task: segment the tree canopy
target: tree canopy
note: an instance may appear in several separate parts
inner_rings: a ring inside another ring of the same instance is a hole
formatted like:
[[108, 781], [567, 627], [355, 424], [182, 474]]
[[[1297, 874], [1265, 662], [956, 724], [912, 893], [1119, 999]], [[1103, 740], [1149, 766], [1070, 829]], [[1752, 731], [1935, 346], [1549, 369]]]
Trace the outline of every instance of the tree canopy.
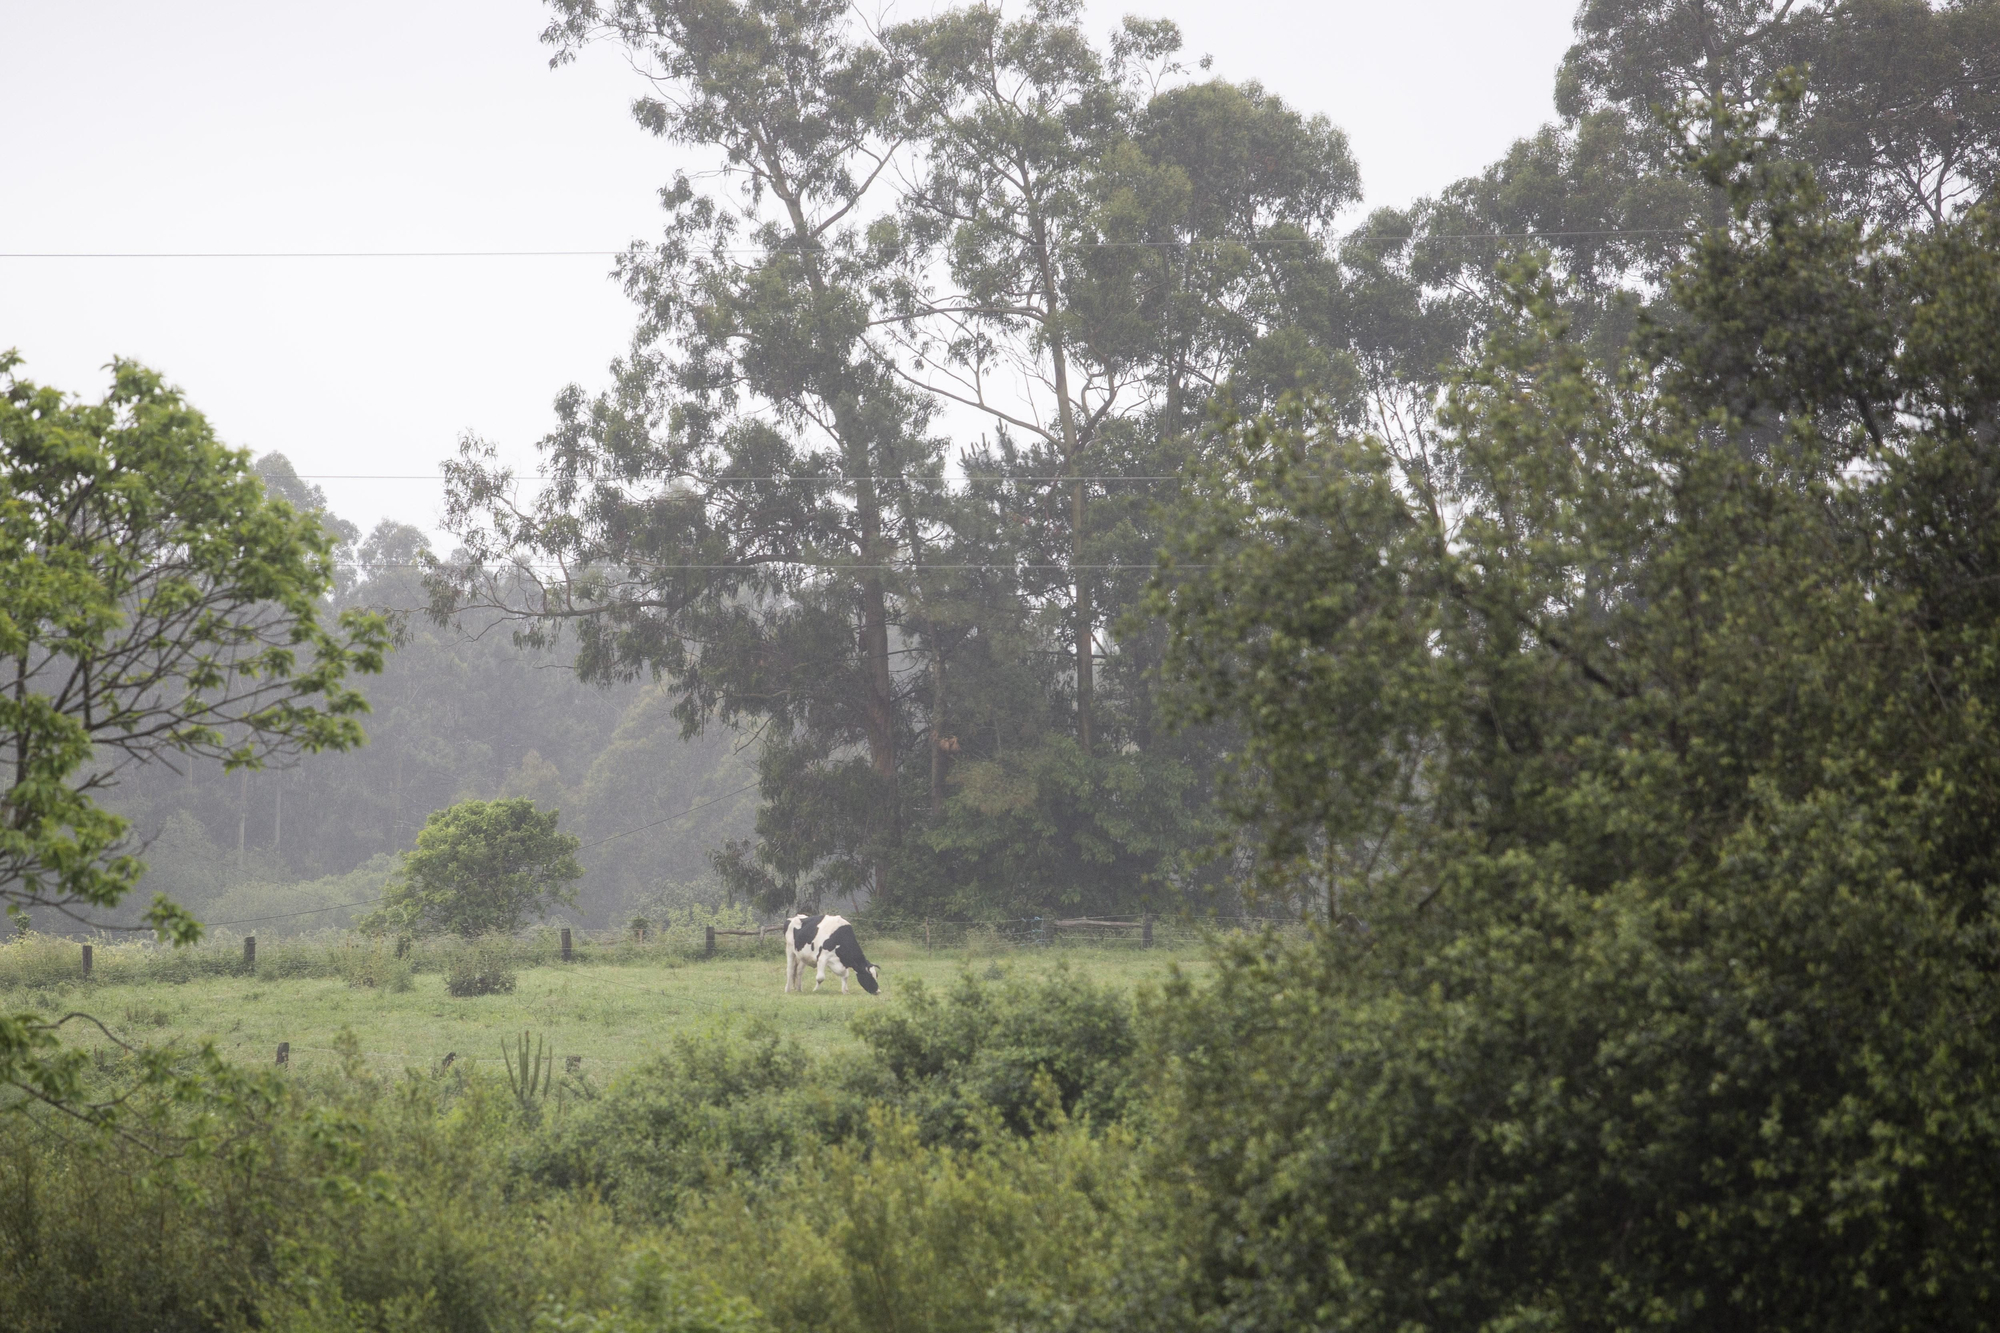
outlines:
[[1991, 442], [2000, 423], [2000, 220], [1987, 205], [1886, 230], [1846, 218], [1789, 146], [1808, 130], [1793, 85], [1768, 120], [1724, 112], [1719, 134], [1689, 147], [1694, 179], [1729, 206], [1672, 280], [1673, 323], [1640, 321], [1637, 353], [1606, 362], [1580, 338], [1549, 269], [1524, 263], [1505, 274], [1513, 309], [1451, 391], [1422, 468], [1309, 405], [1233, 427], [1157, 591], [1191, 709], [1242, 729], [1236, 788], [1267, 876], [1326, 905], [1310, 945], [1236, 947], [1215, 989], [1162, 1011], [1177, 1032], [1162, 1056], [1185, 1183], [1208, 1238], [1201, 1299], [1236, 1325], [1974, 1328], [1991, 1319], [1995, 1137], [1995, 715], [2000, 659], [2000, 476]]
[[528, 915], [543, 916], [555, 906], [575, 904], [574, 883], [583, 873], [575, 857], [580, 839], [557, 830], [559, 811], [538, 811], [533, 800], [519, 797], [490, 801], [470, 800], [431, 813], [417, 835], [415, 848], [403, 854], [402, 871], [370, 925], [376, 928], [450, 932], [465, 936], [514, 933]]
[[[0, 896], [14, 915], [51, 907], [87, 921], [92, 910], [116, 907], [145, 870], [127, 841], [129, 822], [100, 805], [102, 795], [135, 766], [215, 759], [231, 770], [259, 767], [279, 754], [349, 750], [361, 744], [365, 703], [348, 676], [380, 671], [388, 635], [382, 619], [356, 610], [325, 618], [320, 599], [333, 585], [332, 539], [316, 518], [267, 493], [243, 452], [223, 447], [206, 422], [155, 374], [129, 362], [114, 363], [111, 389], [99, 403], [83, 402], [17, 377], [18, 356], [0, 355], [0, 652], [11, 663], [0, 709], [0, 746], [11, 766], [0, 833]], [[170, 901], [159, 897], [146, 917], [164, 938], [193, 939], [200, 926]]]
[[[528, 644], [566, 643], [589, 679], [659, 676], [688, 735], [718, 722], [756, 737], [762, 804], [756, 837], [726, 846], [715, 862], [732, 888], [773, 909], [849, 894], [886, 914], [1239, 905], [1233, 879], [1203, 856], [1219, 833], [1210, 798], [1238, 749], [1240, 715], [1211, 709], [1195, 728], [1167, 726], [1160, 694], [1166, 633], [1142, 595], [1157, 550], [1216, 515], [1186, 490], [1232, 447], [1204, 428], [1212, 413], [1252, 416], [1298, 394], [1320, 417], [1383, 440], [1389, 472], [1328, 479], [1364, 508], [1412, 483], [1440, 500], [1445, 390], [1516, 317], [1510, 272], [1537, 265], [1580, 353], [1609, 364], [1636, 351], [1638, 331], [1689, 319], [1675, 275], [1733, 206], [1723, 183], [1679, 168], [1798, 70], [1785, 151], [1814, 172], [1827, 218], [1919, 234], [1956, 224], [1988, 192], [2000, 131], [1987, 112], [1997, 60], [1988, 5], [1585, 4], [1556, 88], [1557, 119], [1477, 176], [1352, 223], [1361, 177], [1342, 133], [1258, 83], [1183, 65], [1173, 23], [1128, 18], [1100, 39], [1075, 0], [1040, 0], [1016, 11], [973, 2], [874, 28], [831, 0], [558, 0], [546, 37], [560, 65], [590, 42], [615, 43], [650, 80], [636, 117], [716, 169], [669, 185], [665, 234], [621, 261], [640, 327], [604, 391], [565, 390], [544, 453], [551, 485], [520, 506], [493, 450], [474, 440], [453, 465], [449, 521], [465, 545], [433, 578], [435, 612], [510, 617]], [[1405, 706], [1358, 678], [1323, 743]], [[1352, 799], [1404, 780], [1378, 757]]]

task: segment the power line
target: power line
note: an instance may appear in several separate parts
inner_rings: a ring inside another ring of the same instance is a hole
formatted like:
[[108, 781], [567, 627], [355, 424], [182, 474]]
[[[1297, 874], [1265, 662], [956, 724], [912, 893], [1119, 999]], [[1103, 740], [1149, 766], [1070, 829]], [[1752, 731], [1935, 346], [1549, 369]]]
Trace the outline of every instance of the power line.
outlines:
[[[787, 565], [842, 571], [851, 570], [889, 571], [908, 570], [1004, 572], [1008, 571], [1151, 571], [1156, 567], [1149, 564], [1020, 564], [1000, 562], [978, 563], [852, 563], [841, 561], [818, 561], [802, 558], [774, 558], [763, 562], [730, 564], [659, 564], [639, 561], [637, 567], [647, 572], [754, 572]], [[370, 564], [362, 562], [334, 562], [337, 568], [369, 570], [403, 569], [432, 569], [431, 565], [413, 562]], [[524, 564], [506, 563], [479, 567], [484, 571], [524, 570], [543, 573], [566, 573], [566, 567], [553, 564]], [[1212, 566], [1175, 564], [1174, 569], [1208, 569]], [[586, 565], [581, 567], [586, 573], [593, 567]], [[439, 563], [449, 568], [448, 561]]]
[[55, 260], [222, 260], [255, 259], [291, 260], [304, 259], [432, 259], [457, 258], [613, 257], [625, 252], [621, 250], [449, 250], [413, 251], [185, 251], [163, 252], [150, 251], [46, 252], [0, 252], [0, 259]]
[[[0, 260], [234, 260], [551, 258], [574, 257], [615, 258], [629, 250], [574, 249], [520, 250], [134, 251], [50, 252], [0, 252]], [[1566, 239], [1686, 235], [1682, 228], [1612, 228], [1544, 231], [1508, 231], [1383, 235], [1353, 235], [1335, 238], [1289, 237], [1250, 239], [1227, 238], [1154, 241], [1095, 241], [1065, 249], [1174, 249], [1303, 245], [1332, 248], [1351, 243], [1413, 244], [1434, 241], [1562, 240]], [[788, 252], [785, 247], [769, 248], [733, 248], [698, 252], [705, 255], [780, 255]]]
[[225, 926], [240, 924], [248, 924], [339, 910], [368, 905], [383, 901], [387, 895], [383, 895], [352, 903], [330, 905], [322, 907], [289, 912], [215, 922], [204, 923], [205, 927]]
[[[1063, 474], [1019, 476], [978, 474], [960, 477], [936, 477], [925, 474], [900, 473], [858, 477], [793, 474], [759, 476], [728, 475], [706, 478], [669, 478], [666, 485], [699, 480], [705, 484], [755, 483], [848, 485], [860, 482], [932, 482], [944, 484], [1000, 483], [1040, 483], [1078, 481], [1101, 483], [1122, 482], [1181, 482], [1187, 480], [1184, 474], [1158, 475], [1078, 475]], [[441, 474], [299, 474], [297, 479], [319, 481], [443, 481], [449, 479]], [[515, 477], [527, 481], [550, 481], [547, 476]]]
[[710, 807], [749, 791], [758, 786], [758, 782], [754, 781], [746, 785], [709, 801], [645, 825], [615, 833], [582, 845], [578, 849], [583, 850], [636, 832], [645, 831], [671, 821]]

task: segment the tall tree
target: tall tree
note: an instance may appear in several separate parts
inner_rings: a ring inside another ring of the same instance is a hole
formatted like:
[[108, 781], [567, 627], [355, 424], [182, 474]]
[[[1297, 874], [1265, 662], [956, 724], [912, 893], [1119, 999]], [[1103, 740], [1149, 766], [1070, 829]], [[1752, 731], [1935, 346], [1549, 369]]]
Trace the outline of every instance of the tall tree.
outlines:
[[[1088, 470], [1102, 453], [1097, 443], [1120, 409], [1130, 409], [1143, 328], [1126, 289], [1142, 266], [1136, 253], [1121, 258], [1095, 246], [1093, 180], [1123, 133], [1119, 90], [1082, 28], [1079, 0], [1039, 0], [1012, 22], [994, 5], [967, 6], [889, 31], [884, 41], [910, 68], [912, 133], [923, 133], [919, 182], [900, 202], [910, 271], [891, 297], [909, 336], [910, 367], [926, 390], [974, 408], [1045, 445], [1042, 455], [1068, 492], [1068, 550], [1046, 585], [1069, 585], [1076, 738], [1086, 755], [1094, 748], [1094, 680], [1098, 627], [1088, 543]], [[940, 250], [949, 282], [940, 288], [931, 277]]]
[[1193, 1275], [1198, 1304], [1234, 1326], [1985, 1327], [1996, 1255], [1994, 1046], [2000, 749], [1991, 702], [2000, 683], [2000, 474], [1990, 445], [2000, 413], [2000, 228], [1990, 206], [1884, 233], [1844, 218], [1767, 122], [1724, 109], [1692, 155], [1730, 209], [1672, 280], [1673, 321], [1644, 325], [1640, 360], [1597, 361], [1572, 329], [1546, 267], [1514, 268], [1512, 313], [1453, 386], [1437, 470], [1409, 475], [1391, 450], [1327, 417], [1279, 417], [1242, 429], [1179, 553], [1192, 567], [1160, 593], [1197, 706], [1233, 717], [1248, 736], [1243, 774], [1268, 862], [1331, 908], [1309, 945], [1250, 944], [1229, 954], [1213, 991], [1168, 1005], [1169, 1159], [1185, 1165], [1207, 1257]]
[[[889, 866], [902, 829], [895, 773], [904, 730], [891, 654], [899, 597], [897, 542], [888, 531], [893, 498], [937, 469], [938, 446], [923, 434], [927, 412], [874, 357], [865, 338], [871, 265], [864, 202], [895, 150], [895, 69], [877, 48], [852, 40], [844, 6], [832, 0], [678, 0], [658, 4], [561, 0], [547, 36], [562, 63], [587, 41], [614, 40], [646, 65], [655, 91], [634, 107], [640, 122], [663, 138], [715, 153], [736, 197], [700, 194], [684, 175], [665, 195], [671, 219], [665, 243], [628, 254], [622, 273], [645, 315], [632, 355], [614, 368], [615, 389], [593, 400], [572, 389], [558, 402], [559, 428], [545, 443], [549, 483], [532, 504], [513, 504], [510, 479], [474, 441], [450, 470], [451, 521], [466, 545], [441, 587], [440, 610], [488, 604], [528, 618], [530, 643], [571, 627], [582, 673], [600, 681], [661, 672], [681, 691], [680, 722], [691, 733], [713, 716], [769, 727], [759, 856], [731, 861], [773, 906], [865, 884], [885, 903], [894, 899]], [[535, 588], [525, 603], [502, 596], [493, 569], [513, 559]], [[841, 753], [856, 741], [867, 751], [859, 766]]]
[[[127, 361], [114, 363], [111, 389], [99, 402], [84, 402], [16, 377], [17, 355], [0, 354], [0, 656], [11, 664], [0, 712], [0, 746], [12, 768], [0, 806], [0, 898], [15, 915], [46, 907], [88, 922], [93, 911], [114, 908], [137, 883], [145, 867], [126, 845], [129, 822], [102, 807], [99, 798], [135, 767], [204, 758], [246, 772], [288, 753], [348, 750], [361, 744], [364, 701], [348, 677], [381, 670], [388, 632], [381, 618], [356, 611], [325, 624], [320, 598], [334, 585], [333, 538], [315, 517], [267, 494], [245, 453], [222, 446], [207, 423], [155, 374]], [[160, 897], [145, 919], [178, 943], [198, 937], [200, 925], [183, 909]]]

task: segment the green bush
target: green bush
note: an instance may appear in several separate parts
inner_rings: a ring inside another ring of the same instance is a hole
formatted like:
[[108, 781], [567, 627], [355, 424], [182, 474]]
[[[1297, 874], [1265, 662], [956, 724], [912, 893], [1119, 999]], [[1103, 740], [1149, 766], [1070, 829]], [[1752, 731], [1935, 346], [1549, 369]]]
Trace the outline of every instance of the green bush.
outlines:
[[[394, 993], [408, 992], [413, 986], [413, 968], [407, 957], [397, 957], [394, 941], [356, 939], [337, 951], [338, 974], [352, 987], [385, 990]], [[511, 974], [505, 990], [512, 991]]]
[[1185, 1329], [1173, 1276], [1179, 1236], [1142, 1155], [1124, 1135], [1091, 1136], [1053, 1111], [1051, 1129], [1028, 1140], [996, 1131], [970, 1149], [925, 1145], [915, 1121], [883, 1110], [872, 1117], [868, 1143], [833, 1146], [767, 1192], [722, 1187], [689, 1207], [675, 1233], [674, 1252], [681, 1267], [715, 1274], [727, 1290], [754, 1301], [776, 1328], [868, 1333], [890, 1326], [934, 1333], [997, 1333], [1001, 1330]]
[[489, 938], [452, 954], [446, 968], [446, 989], [453, 997], [470, 997], [492, 994], [513, 993], [518, 979], [506, 940]]
[[804, 1051], [758, 1022], [742, 1033], [676, 1038], [669, 1053], [622, 1076], [600, 1098], [549, 1124], [521, 1161], [540, 1184], [566, 1189], [585, 1189], [612, 1202], [621, 1214], [644, 1219], [670, 1218], [689, 1195], [727, 1180], [753, 1191], [818, 1144], [855, 1137], [865, 1128], [865, 1102], [813, 1073]]
[[1044, 980], [983, 980], [965, 972], [950, 991], [935, 996], [916, 979], [903, 986], [897, 1005], [858, 1016], [853, 1029], [877, 1059], [874, 1070], [863, 1072], [863, 1086], [876, 1096], [894, 1100], [916, 1119], [926, 1144], [963, 1139], [979, 1116], [992, 1111], [1014, 1133], [1029, 1134], [1045, 1112], [1036, 1079], [1047, 1077], [1063, 1114], [1103, 1124], [1121, 1119], [1130, 1105], [1136, 1037], [1132, 1003], [1120, 993], [1094, 985], [1063, 962]]
[[720, 1295], [698, 1277], [668, 1268], [659, 1238], [616, 1220], [586, 1194], [528, 1196], [509, 1156], [527, 1132], [506, 1090], [491, 1078], [419, 1079], [395, 1088], [365, 1075], [357, 1059], [344, 1074], [315, 1083], [266, 1077], [246, 1081], [210, 1103], [206, 1151], [156, 1154], [114, 1136], [78, 1142], [22, 1115], [0, 1119], [0, 1327], [27, 1333], [91, 1333], [112, 1328], [184, 1333], [258, 1328], [299, 1333], [392, 1329], [416, 1333], [526, 1333], [562, 1329], [745, 1333], [762, 1326], [748, 1303]]

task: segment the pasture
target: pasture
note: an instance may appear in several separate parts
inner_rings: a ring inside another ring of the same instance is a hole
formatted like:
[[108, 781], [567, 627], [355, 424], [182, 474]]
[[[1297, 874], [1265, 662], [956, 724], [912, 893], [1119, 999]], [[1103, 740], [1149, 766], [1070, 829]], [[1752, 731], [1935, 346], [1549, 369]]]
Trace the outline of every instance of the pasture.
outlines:
[[[80, 980], [77, 943], [43, 938], [0, 946], [0, 1004], [10, 1009], [90, 1013], [130, 1045], [212, 1041], [223, 1056], [249, 1064], [272, 1064], [278, 1043], [289, 1043], [289, 1066], [302, 1072], [338, 1066], [340, 1033], [352, 1032], [368, 1065], [379, 1074], [435, 1069], [447, 1055], [497, 1068], [502, 1043], [530, 1031], [561, 1057], [580, 1057], [582, 1073], [598, 1085], [665, 1049], [676, 1036], [734, 1030], [761, 1019], [817, 1056], [854, 1044], [848, 1019], [869, 1007], [890, 1004], [913, 979], [945, 987], [967, 970], [980, 977], [1038, 977], [1066, 965], [1100, 983], [1128, 989], [1164, 978], [1170, 966], [1202, 969], [1203, 946], [1191, 935], [1149, 949], [1081, 944], [1037, 949], [984, 945], [928, 949], [919, 941], [886, 938], [867, 941], [870, 958], [883, 968], [883, 995], [871, 998], [851, 982], [844, 997], [832, 975], [818, 993], [785, 995], [780, 941], [733, 941], [708, 959], [683, 945], [640, 950], [580, 944], [576, 960], [561, 963], [543, 941], [521, 941], [513, 993], [451, 996], [434, 957], [383, 975], [384, 948], [348, 937], [269, 947], [254, 971], [235, 966], [237, 943], [218, 941], [176, 968], [174, 959], [128, 945], [100, 950], [93, 980]], [[106, 1044], [94, 1031], [72, 1025], [71, 1039], [85, 1046]]]

